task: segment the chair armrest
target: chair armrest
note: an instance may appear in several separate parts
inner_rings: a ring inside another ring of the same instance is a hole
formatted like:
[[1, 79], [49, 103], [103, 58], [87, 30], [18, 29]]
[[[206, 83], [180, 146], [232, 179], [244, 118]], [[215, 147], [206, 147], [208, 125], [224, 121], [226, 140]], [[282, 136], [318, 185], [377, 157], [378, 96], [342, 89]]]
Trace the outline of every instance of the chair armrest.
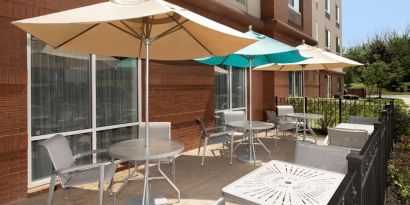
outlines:
[[83, 157], [91, 155], [97, 153], [102, 153], [107, 152], [107, 149], [100, 149], [98, 150], [94, 150], [86, 152], [81, 153], [74, 155], [73, 159], [76, 160]]
[[206, 131], [219, 131], [217, 130], [225, 131], [226, 129], [226, 127], [224, 126], [218, 126], [214, 127], [210, 127], [206, 128]]
[[209, 138], [220, 137], [218, 136], [229, 135], [233, 135], [234, 132], [232, 131], [226, 131], [222, 132], [218, 132], [209, 134]]
[[111, 164], [111, 162], [105, 162], [103, 163], [97, 163], [93, 164], [79, 165], [72, 166], [64, 169], [58, 170], [55, 172], [58, 174], [67, 174], [72, 172], [81, 171], [82, 171], [98, 167], [102, 167]]

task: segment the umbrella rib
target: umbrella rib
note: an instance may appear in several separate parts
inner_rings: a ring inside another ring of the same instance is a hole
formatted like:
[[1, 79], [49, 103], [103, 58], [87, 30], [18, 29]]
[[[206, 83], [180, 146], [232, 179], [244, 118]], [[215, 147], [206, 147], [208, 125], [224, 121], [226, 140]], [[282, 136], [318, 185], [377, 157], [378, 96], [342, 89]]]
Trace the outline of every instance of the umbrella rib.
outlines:
[[[163, 37], [173, 33], [181, 29], [183, 29], [178, 25], [176, 25], [155, 37], [156, 38], [151, 39], [154, 41], [159, 39]], [[181, 22], [181, 25], [187, 22], [188, 22], [187, 18], [185, 21]]]
[[94, 24], [86, 29], [75, 35], [68, 39], [62, 43], [54, 47], [54, 48], [58, 48], [66, 44], [80, 36], [85, 33], [97, 26], [100, 24], [98, 23], [99, 24]]
[[123, 25], [129, 29], [133, 34], [139, 37], [139, 39], [142, 39], [142, 35], [141, 35], [138, 33], [133, 29], [131, 29], [133, 28], [126, 23], [127, 22], [121, 21], [120, 21]]
[[134, 34], [128, 31], [127, 31], [124, 29], [116, 25], [111, 23], [110, 21], [108, 24], [113, 27], [129, 35], [138, 39], [142, 40], [140, 37], [140, 36]]
[[202, 47], [211, 55], [215, 55], [204, 45], [191, 33], [179, 22], [174, 18], [171, 15], [167, 14], [171, 19], [175, 22], [187, 33]]

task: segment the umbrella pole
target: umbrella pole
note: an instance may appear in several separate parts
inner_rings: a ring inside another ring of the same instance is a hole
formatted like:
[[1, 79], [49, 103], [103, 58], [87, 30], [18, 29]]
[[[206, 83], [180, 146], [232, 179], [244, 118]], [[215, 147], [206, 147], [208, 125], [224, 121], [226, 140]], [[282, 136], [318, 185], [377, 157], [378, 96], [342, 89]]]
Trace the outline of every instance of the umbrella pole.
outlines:
[[[145, 97], [145, 145], [148, 150], [149, 147], [149, 142], [148, 138], [149, 132], [149, 84], [149, 48], [151, 41], [148, 39], [144, 39], [144, 43], [146, 47], [146, 61], [145, 90], [146, 88]], [[149, 194], [149, 186], [148, 182], [149, 172], [149, 160], [146, 160], [145, 163], [144, 183], [144, 187], [142, 201], [142, 205], [146, 205], [149, 204], [150, 199]]]
[[[303, 65], [302, 68], [302, 88], [303, 104], [303, 113], [305, 116], [306, 112], [306, 108], [305, 87], [305, 66], [307, 65]], [[306, 118], [304, 118], [303, 121], [304, 125], [303, 123], [303, 141], [305, 141], [306, 135]]]
[[252, 73], [251, 69], [252, 65], [252, 59], [249, 59], [249, 120], [251, 124], [252, 122]]

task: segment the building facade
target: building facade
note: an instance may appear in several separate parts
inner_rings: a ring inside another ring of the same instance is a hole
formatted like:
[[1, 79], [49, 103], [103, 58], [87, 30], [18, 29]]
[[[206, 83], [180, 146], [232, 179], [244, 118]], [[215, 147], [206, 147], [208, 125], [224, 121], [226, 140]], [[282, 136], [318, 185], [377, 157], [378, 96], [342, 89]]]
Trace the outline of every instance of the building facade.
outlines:
[[[340, 55], [343, 53], [342, 48], [342, 0], [313, 0], [312, 7], [313, 14], [312, 17], [312, 36], [318, 43], [318, 47], [330, 52]], [[344, 74], [342, 69], [337, 69], [330, 71], [320, 71], [320, 97], [333, 97], [334, 95], [338, 95], [343, 94]]]
[[[13, 21], [100, 2], [99, 0], [83, 0], [79, 1], [61, 0], [50, 1], [46, 0], [31, 1], [0, 0], [0, 115], [0, 204], [26, 197], [39, 190], [38, 186], [46, 187], [51, 169], [51, 165], [46, 153], [39, 145], [40, 141], [59, 133], [66, 135], [75, 153], [106, 147], [115, 142], [136, 137], [139, 123], [144, 121], [142, 116], [144, 92], [139, 88], [144, 85], [144, 61], [140, 59], [124, 58], [74, 53], [54, 50], [36, 38], [28, 35], [9, 23]], [[194, 115], [202, 117], [209, 124], [215, 123], [215, 116], [224, 110], [247, 110], [246, 99], [249, 80], [243, 70], [230, 67], [215, 67], [203, 65], [192, 61], [169, 62], [152, 60], [150, 72], [150, 121], [168, 121], [172, 123], [172, 138], [181, 140], [189, 150], [198, 146], [199, 127], [195, 121]], [[171, 2], [241, 31], [246, 31], [251, 24], [254, 30], [293, 46], [299, 45], [303, 40], [310, 45], [316, 45], [317, 41], [313, 38], [313, 7], [311, 0], [302, 0], [298, 2], [281, 0], [209, 0], [205, 1], [169, 0]], [[253, 72], [253, 117], [262, 121], [265, 109], [273, 109], [275, 96], [298, 96], [299, 73], [279, 72]], [[322, 77], [325, 72], [309, 72], [306, 76], [306, 95], [314, 97], [322, 96]], [[85, 163], [99, 158], [86, 159]], [[328, 75], [340, 75], [332, 73]]]

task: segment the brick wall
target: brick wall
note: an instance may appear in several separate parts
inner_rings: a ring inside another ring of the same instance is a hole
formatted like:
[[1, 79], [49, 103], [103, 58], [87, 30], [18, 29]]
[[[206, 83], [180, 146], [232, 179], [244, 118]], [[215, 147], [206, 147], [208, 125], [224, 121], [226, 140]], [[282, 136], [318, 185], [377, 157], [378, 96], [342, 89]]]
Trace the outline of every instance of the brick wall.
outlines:
[[[173, 62], [157, 61], [150, 61], [150, 94], [149, 111], [150, 121], [169, 121], [172, 125], [172, 138], [181, 140], [185, 144], [186, 150], [198, 147], [199, 127], [195, 120], [195, 115], [205, 119], [203, 120], [208, 123], [213, 123], [214, 117], [214, 71], [212, 66], [208, 66], [191, 61], [178, 61]], [[145, 100], [145, 66], [143, 62], [142, 76], [143, 88], [143, 97]], [[143, 103], [143, 114], [145, 106]]]
[[14, 26], [9, 22], [16, 20], [49, 13], [53, 11], [75, 7], [97, 1], [64, 1], [60, 0], [46, 1], [1, 0], [0, 3], [0, 204], [23, 198], [27, 196], [27, 148], [28, 144], [27, 133], [27, 81], [26, 48], [26, 34]]

